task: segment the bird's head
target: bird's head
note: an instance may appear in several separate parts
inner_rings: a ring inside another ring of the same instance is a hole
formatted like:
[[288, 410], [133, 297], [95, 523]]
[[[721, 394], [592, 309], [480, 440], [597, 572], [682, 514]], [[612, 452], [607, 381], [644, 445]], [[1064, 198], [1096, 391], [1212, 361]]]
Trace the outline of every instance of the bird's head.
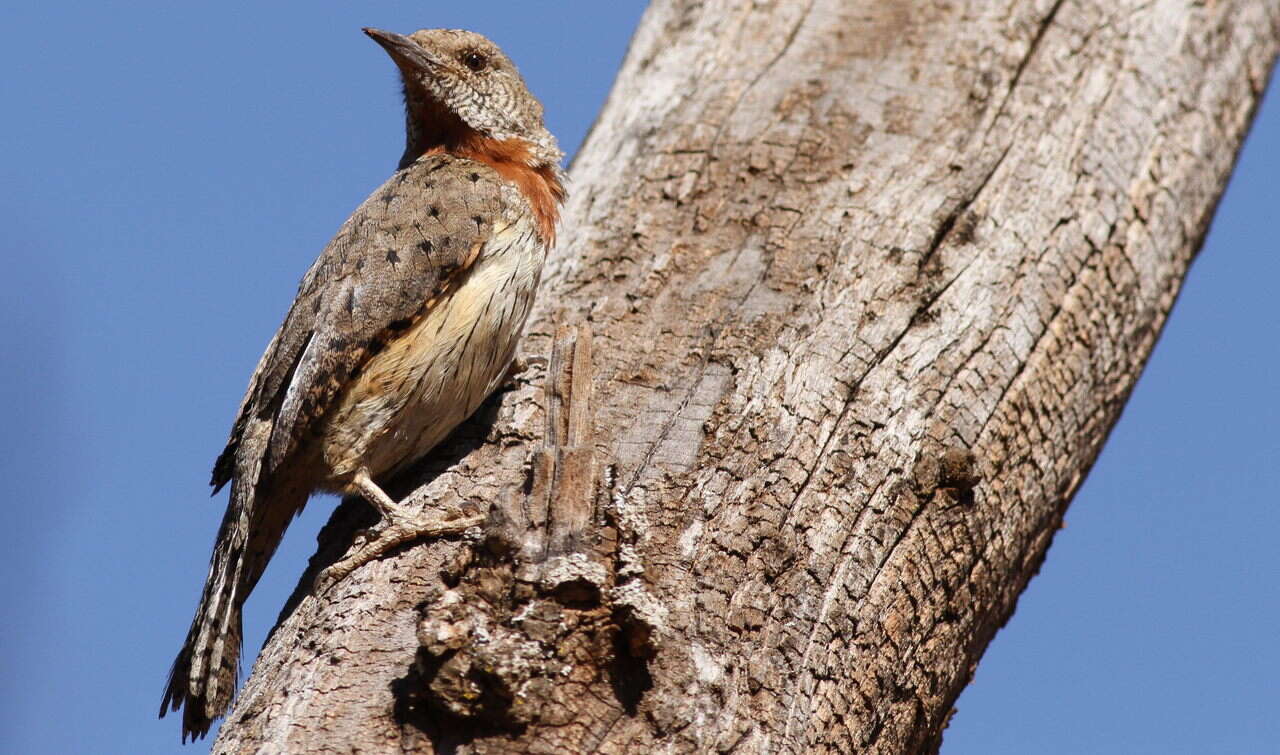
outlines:
[[557, 169], [563, 155], [551, 133], [544, 127], [542, 106], [530, 92], [513, 63], [492, 41], [472, 31], [444, 29], [423, 29], [406, 36], [367, 27], [363, 31], [386, 50], [400, 70], [404, 86], [407, 116], [407, 144], [402, 166], [433, 149], [449, 150], [477, 136], [498, 143], [523, 145], [522, 154], [529, 167]]

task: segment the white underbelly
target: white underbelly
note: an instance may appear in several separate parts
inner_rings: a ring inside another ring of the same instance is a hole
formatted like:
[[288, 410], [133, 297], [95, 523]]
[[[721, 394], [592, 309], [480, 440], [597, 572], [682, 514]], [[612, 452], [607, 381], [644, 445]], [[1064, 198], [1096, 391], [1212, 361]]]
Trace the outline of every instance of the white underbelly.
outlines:
[[502, 380], [512, 360], [537, 287], [544, 251], [529, 224], [523, 221], [495, 235], [459, 285], [436, 302], [420, 320], [371, 359], [325, 423], [323, 455], [336, 483], [342, 484], [362, 466], [375, 478], [395, 471], [423, 456], [473, 413]]

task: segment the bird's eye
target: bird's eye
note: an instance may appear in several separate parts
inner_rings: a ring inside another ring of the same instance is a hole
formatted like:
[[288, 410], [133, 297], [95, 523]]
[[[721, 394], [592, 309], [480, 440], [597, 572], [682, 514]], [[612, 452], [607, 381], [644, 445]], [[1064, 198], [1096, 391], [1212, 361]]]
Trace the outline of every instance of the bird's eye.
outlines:
[[484, 69], [487, 64], [487, 59], [483, 54], [473, 51], [468, 51], [463, 54], [461, 58], [462, 62], [472, 71], [478, 72]]

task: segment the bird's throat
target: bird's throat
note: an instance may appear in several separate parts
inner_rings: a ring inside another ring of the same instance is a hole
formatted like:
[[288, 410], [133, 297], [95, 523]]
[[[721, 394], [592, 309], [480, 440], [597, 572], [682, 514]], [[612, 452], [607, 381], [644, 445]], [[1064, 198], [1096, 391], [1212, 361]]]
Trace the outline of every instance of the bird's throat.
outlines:
[[516, 186], [529, 204], [535, 218], [539, 236], [548, 247], [554, 243], [560, 205], [566, 196], [556, 166], [536, 162], [530, 143], [520, 139], [496, 139], [482, 134], [469, 126], [450, 110], [431, 97], [407, 97], [406, 148], [399, 166], [401, 170], [425, 155], [447, 154], [489, 165], [503, 178]]

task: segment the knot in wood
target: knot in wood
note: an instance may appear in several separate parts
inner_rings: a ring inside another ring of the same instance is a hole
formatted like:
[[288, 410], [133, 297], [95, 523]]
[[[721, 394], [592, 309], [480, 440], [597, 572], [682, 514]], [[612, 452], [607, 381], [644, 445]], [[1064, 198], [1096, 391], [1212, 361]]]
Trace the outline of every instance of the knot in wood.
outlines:
[[974, 489], [981, 480], [981, 475], [977, 468], [976, 456], [969, 449], [957, 446], [949, 446], [937, 452], [922, 451], [912, 469], [912, 486], [919, 497], [925, 501], [941, 496], [949, 500], [967, 504], [972, 503]]

